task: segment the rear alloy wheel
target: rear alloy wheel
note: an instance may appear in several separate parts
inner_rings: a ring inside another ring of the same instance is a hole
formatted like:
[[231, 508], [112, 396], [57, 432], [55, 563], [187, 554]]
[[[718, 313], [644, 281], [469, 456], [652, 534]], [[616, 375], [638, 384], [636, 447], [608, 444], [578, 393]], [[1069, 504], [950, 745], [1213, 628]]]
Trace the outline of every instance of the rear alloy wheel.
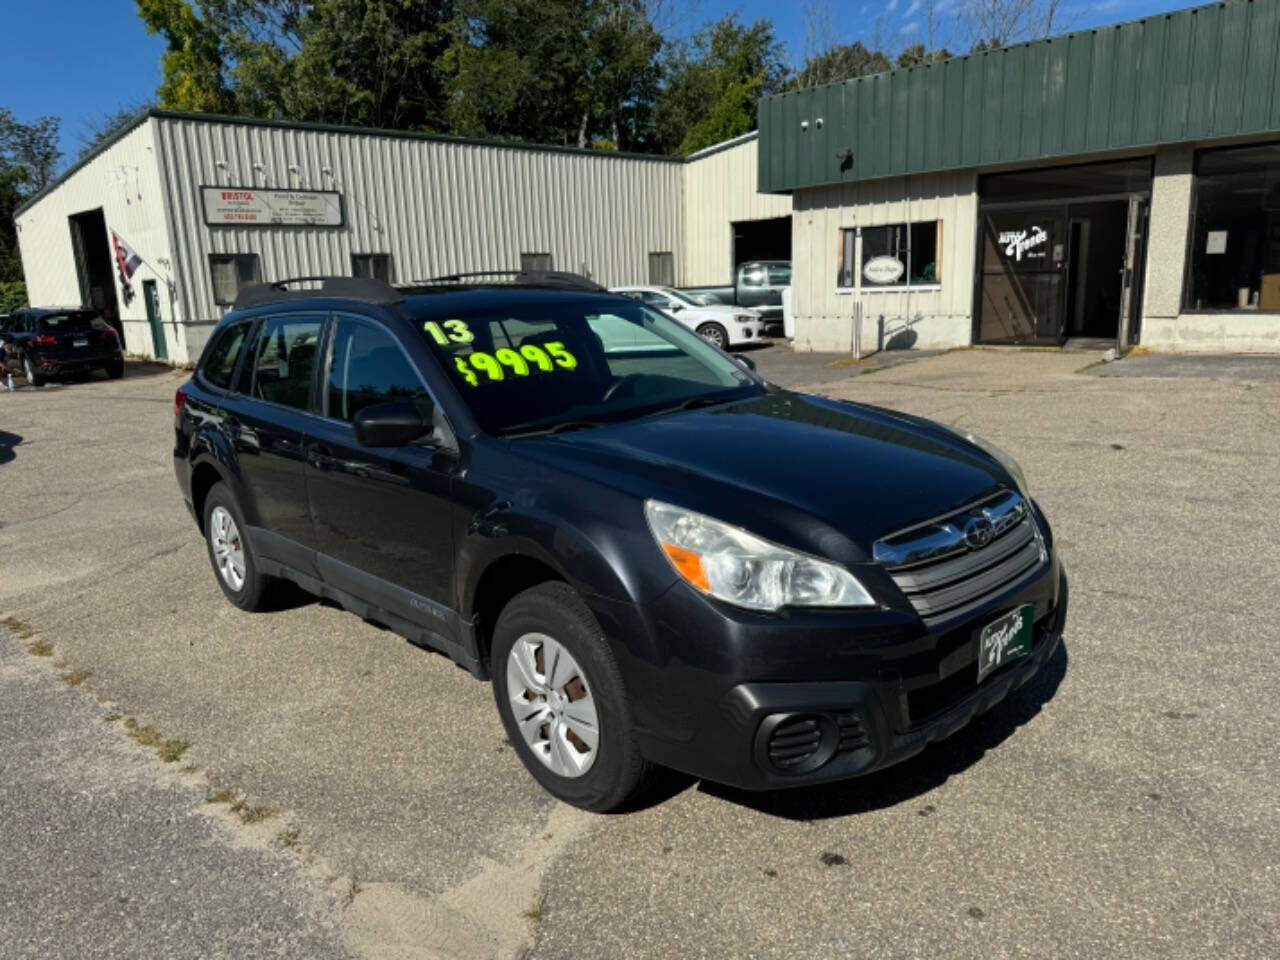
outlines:
[[710, 343], [723, 350], [728, 349], [729, 341], [727, 333], [724, 327], [717, 323], [705, 323], [698, 327], [696, 332]]
[[258, 572], [253, 555], [244, 535], [245, 525], [239, 507], [227, 486], [217, 482], [207, 494], [204, 506], [204, 529], [208, 552], [218, 583], [224, 594], [232, 604], [245, 611], [256, 612], [269, 609], [270, 597], [276, 581]]
[[619, 807], [639, 793], [652, 769], [635, 744], [629, 703], [615, 658], [595, 618], [575, 591], [564, 582], [547, 582], [528, 589], [511, 600], [499, 616], [493, 632], [491, 659], [495, 699], [509, 739], [530, 774], [556, 798], [585, 809], [601, 812]]
[[39, 387], [43, 385], [43, 380], [36, 372], [33, 364], [28, 356], [24, 356], [23, 361], [23, 369], [24, 375], [29, 385], [33, 387]]

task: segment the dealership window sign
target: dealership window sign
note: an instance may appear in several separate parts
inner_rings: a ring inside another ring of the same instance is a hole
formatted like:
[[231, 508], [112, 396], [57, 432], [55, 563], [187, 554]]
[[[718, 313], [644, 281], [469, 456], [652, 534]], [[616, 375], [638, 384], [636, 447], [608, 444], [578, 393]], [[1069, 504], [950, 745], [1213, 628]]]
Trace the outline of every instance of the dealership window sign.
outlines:
[[866, 262], [863, 268], [863, 277], [868, 281], [874, 284], [886, 285], [894, 283], [900, 280], [905, 270], [904, 264], [896, 257], [888, 255], [874, 256]]
[[1005, 231], [999, 235], [999, 244], [1003, 247], [1005, 256], [1014, 257], [1017, 262], [1027, 258], [1042, 258], [1046, 255], [1043, 246], [1047, 239], [1047, 233], [1042, 227], [1034, 226], [1027, 230]]
[[341, 194], [335, 191], [283, 190], [224, 186], [220, 187], [204, 186], [201, 191], [205, 223], [210, 226], [318, 226], [337, 227], [343, 225], [343, 218]]

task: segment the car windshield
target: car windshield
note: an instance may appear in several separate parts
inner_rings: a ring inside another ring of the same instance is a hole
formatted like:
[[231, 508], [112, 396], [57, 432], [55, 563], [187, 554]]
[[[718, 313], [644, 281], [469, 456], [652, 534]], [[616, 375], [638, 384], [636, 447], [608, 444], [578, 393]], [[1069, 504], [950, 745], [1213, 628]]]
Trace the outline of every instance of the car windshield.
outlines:
[[700, 306], [699, 302], [686, 293], [669, 287], [661, 288], [663, 293], [690, 306]]
[[90, 329], [95, 315], [91, 313], [69, 313], [67, 314], [52, 314], [39, 317], [38, 322], [39, 331], [53, 333], [86, 330]]
[[597, 300], [579, 299], [551, 300], [446, 316], [421, 314], [422, 333], [484, 429], [498, 435], [529, 434], [595, 426], [662, 412], [755, 396], [764, 391], [759, 382], [736, 363], [675, 322], [640, 303], [621, 297]]

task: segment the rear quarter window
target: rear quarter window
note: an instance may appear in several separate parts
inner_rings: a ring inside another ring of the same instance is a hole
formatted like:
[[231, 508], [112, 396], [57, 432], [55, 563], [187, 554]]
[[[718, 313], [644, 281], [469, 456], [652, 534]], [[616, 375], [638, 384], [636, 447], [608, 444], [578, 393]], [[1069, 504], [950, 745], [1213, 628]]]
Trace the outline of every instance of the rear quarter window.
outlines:
[[231, 389], [232, 379], [250, 325], [247, 320], [227, 327], [218, 334], [201, 368], [202, 377], [213, 386], [223, 389]]

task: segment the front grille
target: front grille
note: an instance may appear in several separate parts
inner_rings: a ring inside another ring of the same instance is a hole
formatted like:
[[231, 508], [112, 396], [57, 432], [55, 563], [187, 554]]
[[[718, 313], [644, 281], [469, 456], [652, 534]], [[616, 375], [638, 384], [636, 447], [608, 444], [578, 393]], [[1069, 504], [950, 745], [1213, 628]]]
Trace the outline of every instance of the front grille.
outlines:
[[877, 541], [874, 547], [874, 558], [884, 566], [927, 625], [968, 612], [1040, 566], [1048, 557], [1028, 504], [1017, 492], [1004, 491], [965, 508]]
[[811, 715], [799, 715], [782, 721], [774, 729], [769, 738], [767, 750], [770, 762], [780, 771], [788, 771], [803, 765], [817, 754], [822, 745], [823, 735], [818, 717]]

